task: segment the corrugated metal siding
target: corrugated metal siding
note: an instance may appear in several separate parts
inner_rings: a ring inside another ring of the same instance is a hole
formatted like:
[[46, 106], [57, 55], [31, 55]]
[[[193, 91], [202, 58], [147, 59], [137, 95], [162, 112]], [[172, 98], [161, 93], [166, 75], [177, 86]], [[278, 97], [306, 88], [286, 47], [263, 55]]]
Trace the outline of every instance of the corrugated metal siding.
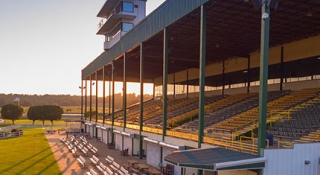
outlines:
[[[308, 144], [295, 144], [294, 149], [283, 149], [265, 150], [264, 155], [267, 159], [266, 166], [264, 170], [264, 175], [320, 175], [320, 170], [319, 172], [320, 166], [319, 162], [320, 150], [320, 143], [310, 143]], [[311, 164], [304, 164], [305, 160], [309, 160]]]
[[182, 17], [189, 13], [203, 4], [210, 0], [167, 0], [161, 7], [157, 9], [146, 18], [142, 22], [129, 32], [115, 45], [108, 51], [103, 53], [87, 66], [82, 70], [82, 77], [83, 79], [93, 73], [100, 68], [110, 62], [115, 58], [149, 38]]

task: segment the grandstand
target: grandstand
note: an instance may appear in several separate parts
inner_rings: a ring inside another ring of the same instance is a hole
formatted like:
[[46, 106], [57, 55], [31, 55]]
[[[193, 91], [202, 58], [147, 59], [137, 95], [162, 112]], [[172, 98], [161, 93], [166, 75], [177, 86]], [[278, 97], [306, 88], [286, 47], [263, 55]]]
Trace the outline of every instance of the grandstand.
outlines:
[[[82, 113], [90, 115], [84, 117], [84, 131], [92, 137], [100, 137], [105, 144], [114, 143], [116, 149], [122, 150], [129, 147], [129, 154], [145, 158], [148, 164], [158, 167], [168, 164], [174, 165], [174, 174], [200, 174], [225, 175], [260, 174], [309, 175], [320, 174], [319, 162], [320, 138], [319, 108], [320, 100], [320, 1], [279, 0], [279, 7], [275, 11], [274, 1], [268, 5], [268, 1], [264, 0], [262, 10], [255, 9], [260, 0], [235, 0], [231, 1], [209, 0], [167, 0], [157, 9], [139, 22], [125, 34], [112, 31], [104, 31], [106, 38], [112, 33], [121, 34], [119, 41], [108, 48], [82, 70], [82, 100]], [[145, 101], [141, 95], [139, 104], [128, 106], [124, 94], [122, 109], [114, 109], [114, 81], [123, 81], [123, 94], [127, 93], [127, 82], [140, 82], [140, 94], [144, 94], [144, 83], [152, 83], [154, 88], [153, 99]], [[106, 17], [106, 21], [99, 30], [98, 35], [104, 29], [121, 29], [113, 26], [134, 18], [138, 1], [131, 1], [136, 9], [129, 15], [113, 11], [122, 1], [107, 0], [98, 16]], [[112, 90], [108, 103], [111, 104], [110, 114], [106, 114], [106, 87], [108, 83]], [[103, 104], [98, 104], [98, 97], [103, 97]], [[103, 106], [103, 112], [98, 114], [98, 106]], [[94, 116], [91, 111], [97, 111]]]

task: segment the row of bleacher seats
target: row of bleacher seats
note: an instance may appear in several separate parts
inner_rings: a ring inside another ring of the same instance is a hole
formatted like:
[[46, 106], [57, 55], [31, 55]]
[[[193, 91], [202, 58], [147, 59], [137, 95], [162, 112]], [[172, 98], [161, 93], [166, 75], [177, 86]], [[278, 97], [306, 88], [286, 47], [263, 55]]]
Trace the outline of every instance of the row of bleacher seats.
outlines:
[[[237, 94], [239, 95], [235, 95], [227, 97], [217, 102], [212, 104], [210, 112], [206, 115], [205, 114], [204, 123], [204, 127], [207, 127], [226, 119], [256, 106], [258, 101], [257, 100], [258, 97], [257, 94]], [[186, 129], [197, 130], [198, 126], [198, 121], [196, 118], [196, 120], [186, 123], [181, 126], [181, 128]]]
[[[170, 119], [175, 117], [189, 112], [189, 116], [191, 117], [194, 116], [190, 113], [195, 113], [192, 111], [195, 111], [198, 107], [198, 98], [194, 97], [196, 98], [185, 99], [180, 105], [176, 107], [168, 106], [167, 119]], [[162, 110], [161, 113], [159, 113], [153, 117], [149, 120], [146, 121], [145, 124], [157, 125], [161, 125], [162, 123]], [[205, 99], [205, 103], [211, 103], [223, 97], [219, 96], [214, 96], [212, 97], [206, 97]]]
[[[206, 128], [208, 130], [213, 130], [211, 131], [218, 130], [222, 130], [220, 129], [226, 130], [233, 131], [237, 130], [242, 127], [244, 127], [249, 124], [257, 120], [258, 118], [258, 106], [257, 106], [253, 108], [222, 121], [218, 123], [212, 125]], [[268, 100], [269, 100], [268, 104], [268, 108], [275, 109], [273, 110], [278, 109], [278, 110], [282, 109], [282, 104], [279, 108], [275, 108], [276, 104], [281, 104], [283, 98], [285, 98], [285, 95], [289, 92], [287, 91], [282, 92], [278, 91], [271, 91], [269, 92], [268, 93]]]
[[307, 89], [303, 91], [307, 91], [306, 94], [308, 93], [310, 98], [304, 99], [303, 99], [301, 104], [295, 107], [291, 110], [290, 117], [289, 119], [283, 120], [280, 121], [275, 123], [272, 127], [268, 128], [268, 132], [274, 134], [275, 137], [282, 136], [283, 136], [282, 131], [287, 132], [286, 136], [291, 137], [292, 137], [291, 140], [298, 139], [302, 137], [307, 139], [308, 135], [308, 134], [313, 133], [318, 129], [320, 128], [320, 88], [314, 88], [310, 89]]

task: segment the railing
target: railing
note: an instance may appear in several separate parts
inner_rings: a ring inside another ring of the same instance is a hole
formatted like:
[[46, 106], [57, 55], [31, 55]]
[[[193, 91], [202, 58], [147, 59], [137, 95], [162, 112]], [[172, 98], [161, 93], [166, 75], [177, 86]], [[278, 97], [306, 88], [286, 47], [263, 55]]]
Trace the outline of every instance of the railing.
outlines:
[[293, 143], [291, 142], [282, 141], [278, 141], [278, 148], [292, 148], [293, 147]]
[[19, 128], [22, 126], [20, 125], [10, 125], [8, 126], [2, 127], [1, 126], [0, 131], [3, 130], [9, 130]]

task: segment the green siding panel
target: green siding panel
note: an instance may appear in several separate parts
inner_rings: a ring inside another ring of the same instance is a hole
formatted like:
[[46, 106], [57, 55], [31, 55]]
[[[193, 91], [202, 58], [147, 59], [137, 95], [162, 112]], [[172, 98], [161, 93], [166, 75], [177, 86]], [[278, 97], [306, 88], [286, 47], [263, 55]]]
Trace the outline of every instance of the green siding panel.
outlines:
[[157, 33], [163, 30], [163, 29], [197, 8], [210, 0], [168, 0], [159, 7], [159, 8], [154, 11], [143, 20], [134, 28], [130, 31], [116, 44], [108, 51], [103, 53], [94, 60], [82, 70], [82, 79], [83, 79], [89, 76], [97, 70], [101, 68], [105, 65], [109, 63], [117, 57], [121, 55], [128, 50], [137, 46], [142, 42], [146, 40]]

